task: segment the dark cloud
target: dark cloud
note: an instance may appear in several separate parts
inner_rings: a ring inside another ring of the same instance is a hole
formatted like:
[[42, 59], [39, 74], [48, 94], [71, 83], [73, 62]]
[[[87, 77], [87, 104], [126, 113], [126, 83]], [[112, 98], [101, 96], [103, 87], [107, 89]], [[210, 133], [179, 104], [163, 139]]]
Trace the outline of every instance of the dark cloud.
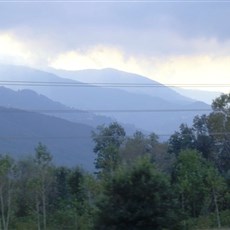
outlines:
[[160, 46], [162, 51], [166, 52], [171, 49], [175, 51], [178, 48], [176, 43], [174, 48], [172, 38], [169, 34], [173, 34], [186, 39], [197, 38], [215, 38], [219, 40], [225, 40], [230, 38], [230, 31], [227, 24], [230, 19], [230, 3], [218, 2], [175, 2], [171, 3], [165, 2], [160, 3], [158, 2], [121, 2], [117, 3], [113, 2], [95, 3], [85, 2], [36, 2], [27, 3], [19, 2], [0, 3], [0, 27], [1, 31], [7, 30], [16, 31], [17, 35], [26, 39], [50, 40], [50, 42], [63, 49], [77, 48], [97, 44], [108, 44], [120, 46], [134, 52], [155, 52]]

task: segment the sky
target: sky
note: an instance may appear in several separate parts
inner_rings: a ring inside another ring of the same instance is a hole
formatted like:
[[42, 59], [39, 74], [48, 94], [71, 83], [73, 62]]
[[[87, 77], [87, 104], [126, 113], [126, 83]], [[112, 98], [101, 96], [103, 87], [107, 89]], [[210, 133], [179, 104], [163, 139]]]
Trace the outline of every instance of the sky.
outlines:
[[91, 69], [113, 68], [143, 75], [164, 84], [177, 84], [187, 86], [195, 85], [200, 89], [219, 91], [230, 93], [230, 31], [229, 27], [230, 17], [230, 1], [118, 1], [46, 1], [11, 1], [0, 1], [0, 63], [25, 65], [37, 68], [45, 69], [51, 67], [58, 69], [74, 70]]

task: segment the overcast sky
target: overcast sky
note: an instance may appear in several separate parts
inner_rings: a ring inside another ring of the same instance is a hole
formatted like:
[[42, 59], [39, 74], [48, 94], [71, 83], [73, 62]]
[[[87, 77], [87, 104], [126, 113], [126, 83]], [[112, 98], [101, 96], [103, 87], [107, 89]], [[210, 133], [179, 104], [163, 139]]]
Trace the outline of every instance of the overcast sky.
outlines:
[[[226, 84], [230, 85], [230, 1], [145, 1], [99, 1], [95, 2], [85, 1], [12, 1], [0, 1], [0, 62], [28, 65], [39, 68], [50, 67], [75, 70], [93, 68], [97, 69], [110, 67], [141, 74], [165, 84]], [[212, 89], [229, 92], [229, 87]]]

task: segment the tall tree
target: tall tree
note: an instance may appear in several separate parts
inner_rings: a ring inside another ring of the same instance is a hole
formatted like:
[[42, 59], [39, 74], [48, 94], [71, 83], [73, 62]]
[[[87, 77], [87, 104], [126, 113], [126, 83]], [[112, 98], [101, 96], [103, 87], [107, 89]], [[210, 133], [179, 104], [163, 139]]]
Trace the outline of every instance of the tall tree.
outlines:
[[222, 94], [221, 96], [217, 98], [213, 101], [212, 106], [213, 111], [209, 116], [209, 130], [210, 134], [213, 138], [215, 146], [215, 150], [217, 154], [217, 163], [220, 171], [226, 174], [230, 169], [230, 94]]
[[127, 137], [125, 141], [120, 150], [120, 154], [122, 161], [126, 163], [127, 164], [132, 164], [132, 162], [134, 162], [139, 158], [148, 156], [149, 158], [150, 156], [151, 161], [156, 163], [156, 167], [160, 170], [165, 172], [169, 172], [172, 164], [172, 160], [173, 158], [171, 154], [168, 154], [167, 149], [167, 145], [166, 143], [162, 143], [158, 141], [159, 137], [154, 133], [152, 133], [149, 135], [145, 135], [140, 131], [136, 131], [131, 137]]
[[26, 157], [28, 158], [20, 159], [17, 163], [17, 183], [16, 185], [18, 189], [17, 190], [17, 195], [15, 211], [16, 214], [19, 219], [22, 218], [22, 219], [26, 217], [28, 220], [32, 210], [34, 209], [34, 196], [35, 192], [34, 183], [31, 181], [34, 181], [36, 168], [35, 165], [34, 159], [31, 157]]
[[204, 180], [205, 176], [204, 171], [204, 163], [202, 158], [200, 154], [196, 151], [187, 149], [180, 152], [176, 162], [173, 174], [173, 180], [176, 185], [177, 189], [177, 193], [178, 193], [182, 211], [189, 216], [195, 217], [199, 216], [201, 210], [203, 206], [204, 199], [206, 194], [205, 191]]
[[175, 214], [172, 210], [173, 208], [177, 209], [173, 206], [173, 199], [169, 182], [166, 176], [158, 172], [150, 161], [146, 158], [138, 161], [130, 167], [123, 168], [119, 168], [110, 179], [106, 182], [105, 187], [104, 195], [98, 203], [98, 213], [94, 229], [107, 230], [105, 229], [121, 230], [126, 229], [139, 230], [161, 229], [169, 227], [176, 229], [175, 227], [176, 223]]
[[100, 174], [109, 175], [113, 173], [113, 172], [119, 164], [120, 160], [119, 153], [119, 149], [124, 140], [126, 134], [124, 128], [116, 122], [112, 123], [107, 127], [103, 126], [99, 126], [96, 131], [93, 132], [92, 135], [93, 140], [95, 143], [94, 151], [96, 154], [95, 166], [99, 171]]
[[51, 183], [51, 165], [52, 157], [46, 146], [41, 143], [39, 143], [37, 147], [35, 149], [35, 161], [37, 172], [34, 179], [34, 184], [37, 190], [35, 194], [36, 194], [36, 207], [37, 211], [38, 229], [41, 229], [40, 214], [41, 212], [42, 216], [42, 225], [44, 230], [48, 229], [47, 228], [47, 195], [50, 183]]
[[127, 163], [130, 163], [134, 161], [139, 157], [143, 156], [149, 153], [150, 149], [149, 142], [148, 144], [148, 140], [145, 136], [141, 131], [136, 131], [131, 137], [127, 137], [120, 151], [120, 155], [123, 161]]
[[181, 130], [179, 132], [175, 132], [170, 138], [169, 141], [169, 145], [168, 149], [169, 153], [172, 153], [176, 155], [177, 156], [182, 150], [191, 149], [195, 149], [195, 136], [192, 128], [189, 127], [185, 124], [181, 124], [179, 129]]
[[219, 199], [221, 196], [224, 197], [224, 194], [227, 188], [226, 185], [226, 183], [223, 177], [220, 175], [218, 171], [212, 164], [208, 163], [205, 168], [205, 183], [206, 189], [212, 202], [210, 202], [211, 204], [213, 203], [216, 216], [216, 220], [217, 226], [219, 229], [221, 227], [220, 210]]
[[9, 228], [9, 224], [11, 215], [12, 215], [12, 194], [14, 190], [15, 170], [15, 165], [13, 159], [7, 155], [0, 155], [0, 203], [1, 223], [1, 229], [6, 230], [10, 229]]
[[195, 116], [195, 118], [193, 120], [193, 127], [195, 138], [196, 136], [195, 142], [196, 150], [197, 150], [202, 153], [202, 156], [208, 160], [211, 161], [215, 162], [214, 144], [213, 138], [210, 134], [209, 129], [209, 116], [205, 115], [201, 115], [203, 116]]

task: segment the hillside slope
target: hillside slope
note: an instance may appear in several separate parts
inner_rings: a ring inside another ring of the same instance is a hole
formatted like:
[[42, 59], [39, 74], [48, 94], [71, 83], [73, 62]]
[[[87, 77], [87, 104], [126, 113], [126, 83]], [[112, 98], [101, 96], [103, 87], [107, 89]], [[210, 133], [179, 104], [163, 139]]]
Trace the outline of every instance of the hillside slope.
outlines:
[[28, 112], [16, 109], [0, 107], [0, 153], [9, 153], [15, 156], [19, 157], [30, 154], [34, 154], [34, 149], [38, 142], [41, 142], [47, 146], [53, 156], [54, 162], [60, 165], [65, 165], [72, 166], [81, 165], [85, 168], [91, 170], [93, 169], [94, 154], [92, 150], [93, 146], [91, 139], [91, 135], [92, 127], [81, 124], [72, 123], [65, 120], [32, 112]]
[[11, 108], [16, 108], [25, 110], [30, 111], [35, 111], [43, 114], [47, 114], [68, 120], [73, 122], [80, 123], [88, 125], [95, 127], [102, 124], [108, 124], [113, 121], [109, 117], [96, 115], [92, 113], [86, 111], [73, 109], [73, 108], [66, 106], [58, 102], [54, 101], [43, 95], [37, 93], [29, 89], [15, 90], [17, 91], [1, 86], [0, 87], [0, 106]]

